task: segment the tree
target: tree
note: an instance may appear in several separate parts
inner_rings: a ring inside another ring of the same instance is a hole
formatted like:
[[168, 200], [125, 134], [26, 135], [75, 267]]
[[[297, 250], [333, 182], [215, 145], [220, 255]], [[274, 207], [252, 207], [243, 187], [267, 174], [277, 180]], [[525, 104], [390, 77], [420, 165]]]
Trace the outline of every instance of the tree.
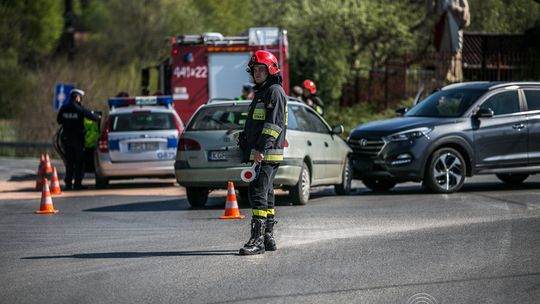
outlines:
[[89, 55], [113, 66], [117, 65], [124, 66], [135, 62], [140, 65], [149, 60], [153, 60], [164, 42], [167, 30], [167, 12], [163, 0], [148, 0], [142, 1], [120, 0], [112, 1], [96, 0], [91, 2], [83, 12], [83, 19], [85, 26], [89, 31], [89, 36], [82, 50], [85, 56]]
[[511, 1], [497, 0], [485, 0], [481, 1], [469, 1], [471, 16], [471, 24], [468, 31], [489, 32], [512, 33], [522, 33], [526, 30], [533, 27], [536, 21], [540, 20], [540, 5], [533, 0], [515, 0]]
[[390, 59], [412, 52], [418, 52], [430, 38], [424, 31], [419, 30], [418, 21], [422, 18], [425, 11], [422, 3], [367, 0], [344, 0], [328, 2], [313, 2], [305, 0], [296, 1], [288, 10], [302, 13], [301, 17], [297, 14], [290, 14], [284, 24], [290, 30], [291, 58], [295, 58], [290, 65], [297, 82], [301, 81], [299, 77], [310, 78], [319, 83], [325, 99], [330, 100], [336, 100], [341, 94], [342, 87], [345, 83], [354, 81], [355, 77], [364, 71], [380, 67]]
[[60, 0], [43, 0], [23, 1], [9, 0], [0, 3], [0, 105], [0, 117], [12, 117], [13, 113], [19, 108], [20, 99], [24, 94], [28, 94], [28, 89], [31, 79], [25, 68], [34, 68], [43, 62], [55, 47], [57, 41], [60, 36], [62, 27]]

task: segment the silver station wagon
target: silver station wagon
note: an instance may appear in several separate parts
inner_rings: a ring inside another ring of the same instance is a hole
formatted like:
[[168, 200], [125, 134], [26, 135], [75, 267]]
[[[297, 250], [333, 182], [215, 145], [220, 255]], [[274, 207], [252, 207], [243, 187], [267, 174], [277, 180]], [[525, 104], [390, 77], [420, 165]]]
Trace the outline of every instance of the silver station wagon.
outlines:
[[[193, 206], [205, 206], [209, 192], [214, 189], [225, 189], [228, 181], [233, 181], [241, 199], [247, 201], [247, 183], [241, 180], [241, 171], [251, 165], [242, 162], [242, 154], [237, 144], [238, 137], [246, 121], [250, 101], [211, 100], [196, 111], [186, 127], [179, 141], [175, 165], [175, 173], [178, 183], [186, 188], [188, 201]], [[288, 122], [284, 155], [275, 179], [275, 187], [289, 191], [290, 200], [295, 204], [304, 205], [308, 202], [312, 186], [334, 185], [337, 194], [344, 195], [349, 193], [351, 188], [351, 168], [348, 158], [351, 150], [343, 139], [338, 136], [343, 130], [343, 126], [339, 125], [331, 128], [323, 118], [308, 106], [294, 99], [288, 99]]]

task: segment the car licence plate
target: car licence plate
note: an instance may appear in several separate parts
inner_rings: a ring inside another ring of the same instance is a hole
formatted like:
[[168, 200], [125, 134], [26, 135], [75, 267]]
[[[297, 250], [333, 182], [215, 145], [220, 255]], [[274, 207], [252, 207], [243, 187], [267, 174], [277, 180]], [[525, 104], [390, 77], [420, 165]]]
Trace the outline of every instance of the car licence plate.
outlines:
[[156, 150], [159, 148], [159, 144], [155, 142], [143, 142], [141, 143], [129, 143], [128, 147], [130, 151], [141, 151]]
[[226, 161], [227, 159], [226, 151], [209, 151], [208, 156], [208, 160], [211, 161]]

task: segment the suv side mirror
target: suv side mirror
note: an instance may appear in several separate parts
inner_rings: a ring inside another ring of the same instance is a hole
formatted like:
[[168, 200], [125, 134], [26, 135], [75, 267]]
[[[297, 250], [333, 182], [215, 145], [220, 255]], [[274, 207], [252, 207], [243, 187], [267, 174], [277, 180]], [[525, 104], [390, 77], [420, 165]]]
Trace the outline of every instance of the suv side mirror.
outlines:
[[474, 116], [478, 118], [488, 118], [493, 117], [494, 113], [492, 109], [488, 108], [480, 108], [475, 114]]
[[337, 125], [332, 128], [332, 134], [340, 134], [344, 132], [344, 128], [343, 125]]
[[404, 107], [402, 107], [397, 109], [396, 108], [395, 113], [397, 117], [401, 117], [405, 115], [405, 114], [408, 110], [408, 108]]

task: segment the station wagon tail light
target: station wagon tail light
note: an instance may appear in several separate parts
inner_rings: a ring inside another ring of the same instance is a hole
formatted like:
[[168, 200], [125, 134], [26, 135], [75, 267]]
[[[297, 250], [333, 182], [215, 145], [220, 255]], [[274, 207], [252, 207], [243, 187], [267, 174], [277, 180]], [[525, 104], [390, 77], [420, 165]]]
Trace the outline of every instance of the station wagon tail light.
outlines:
[[105, 153], [109, 152], [108, 137], [109, 128], [110, 120], [110, 116], [105, 123], [104, 126], [103, 130], [101, 134], [98, 139], [98, 148], [100, 152]]
[[181, 138], [180, 139], [178, 145], [178, 150], [181, 151], [196, 151], [201, 150], [201, 148], [200, 144], [196, 141], [191, 139]]

